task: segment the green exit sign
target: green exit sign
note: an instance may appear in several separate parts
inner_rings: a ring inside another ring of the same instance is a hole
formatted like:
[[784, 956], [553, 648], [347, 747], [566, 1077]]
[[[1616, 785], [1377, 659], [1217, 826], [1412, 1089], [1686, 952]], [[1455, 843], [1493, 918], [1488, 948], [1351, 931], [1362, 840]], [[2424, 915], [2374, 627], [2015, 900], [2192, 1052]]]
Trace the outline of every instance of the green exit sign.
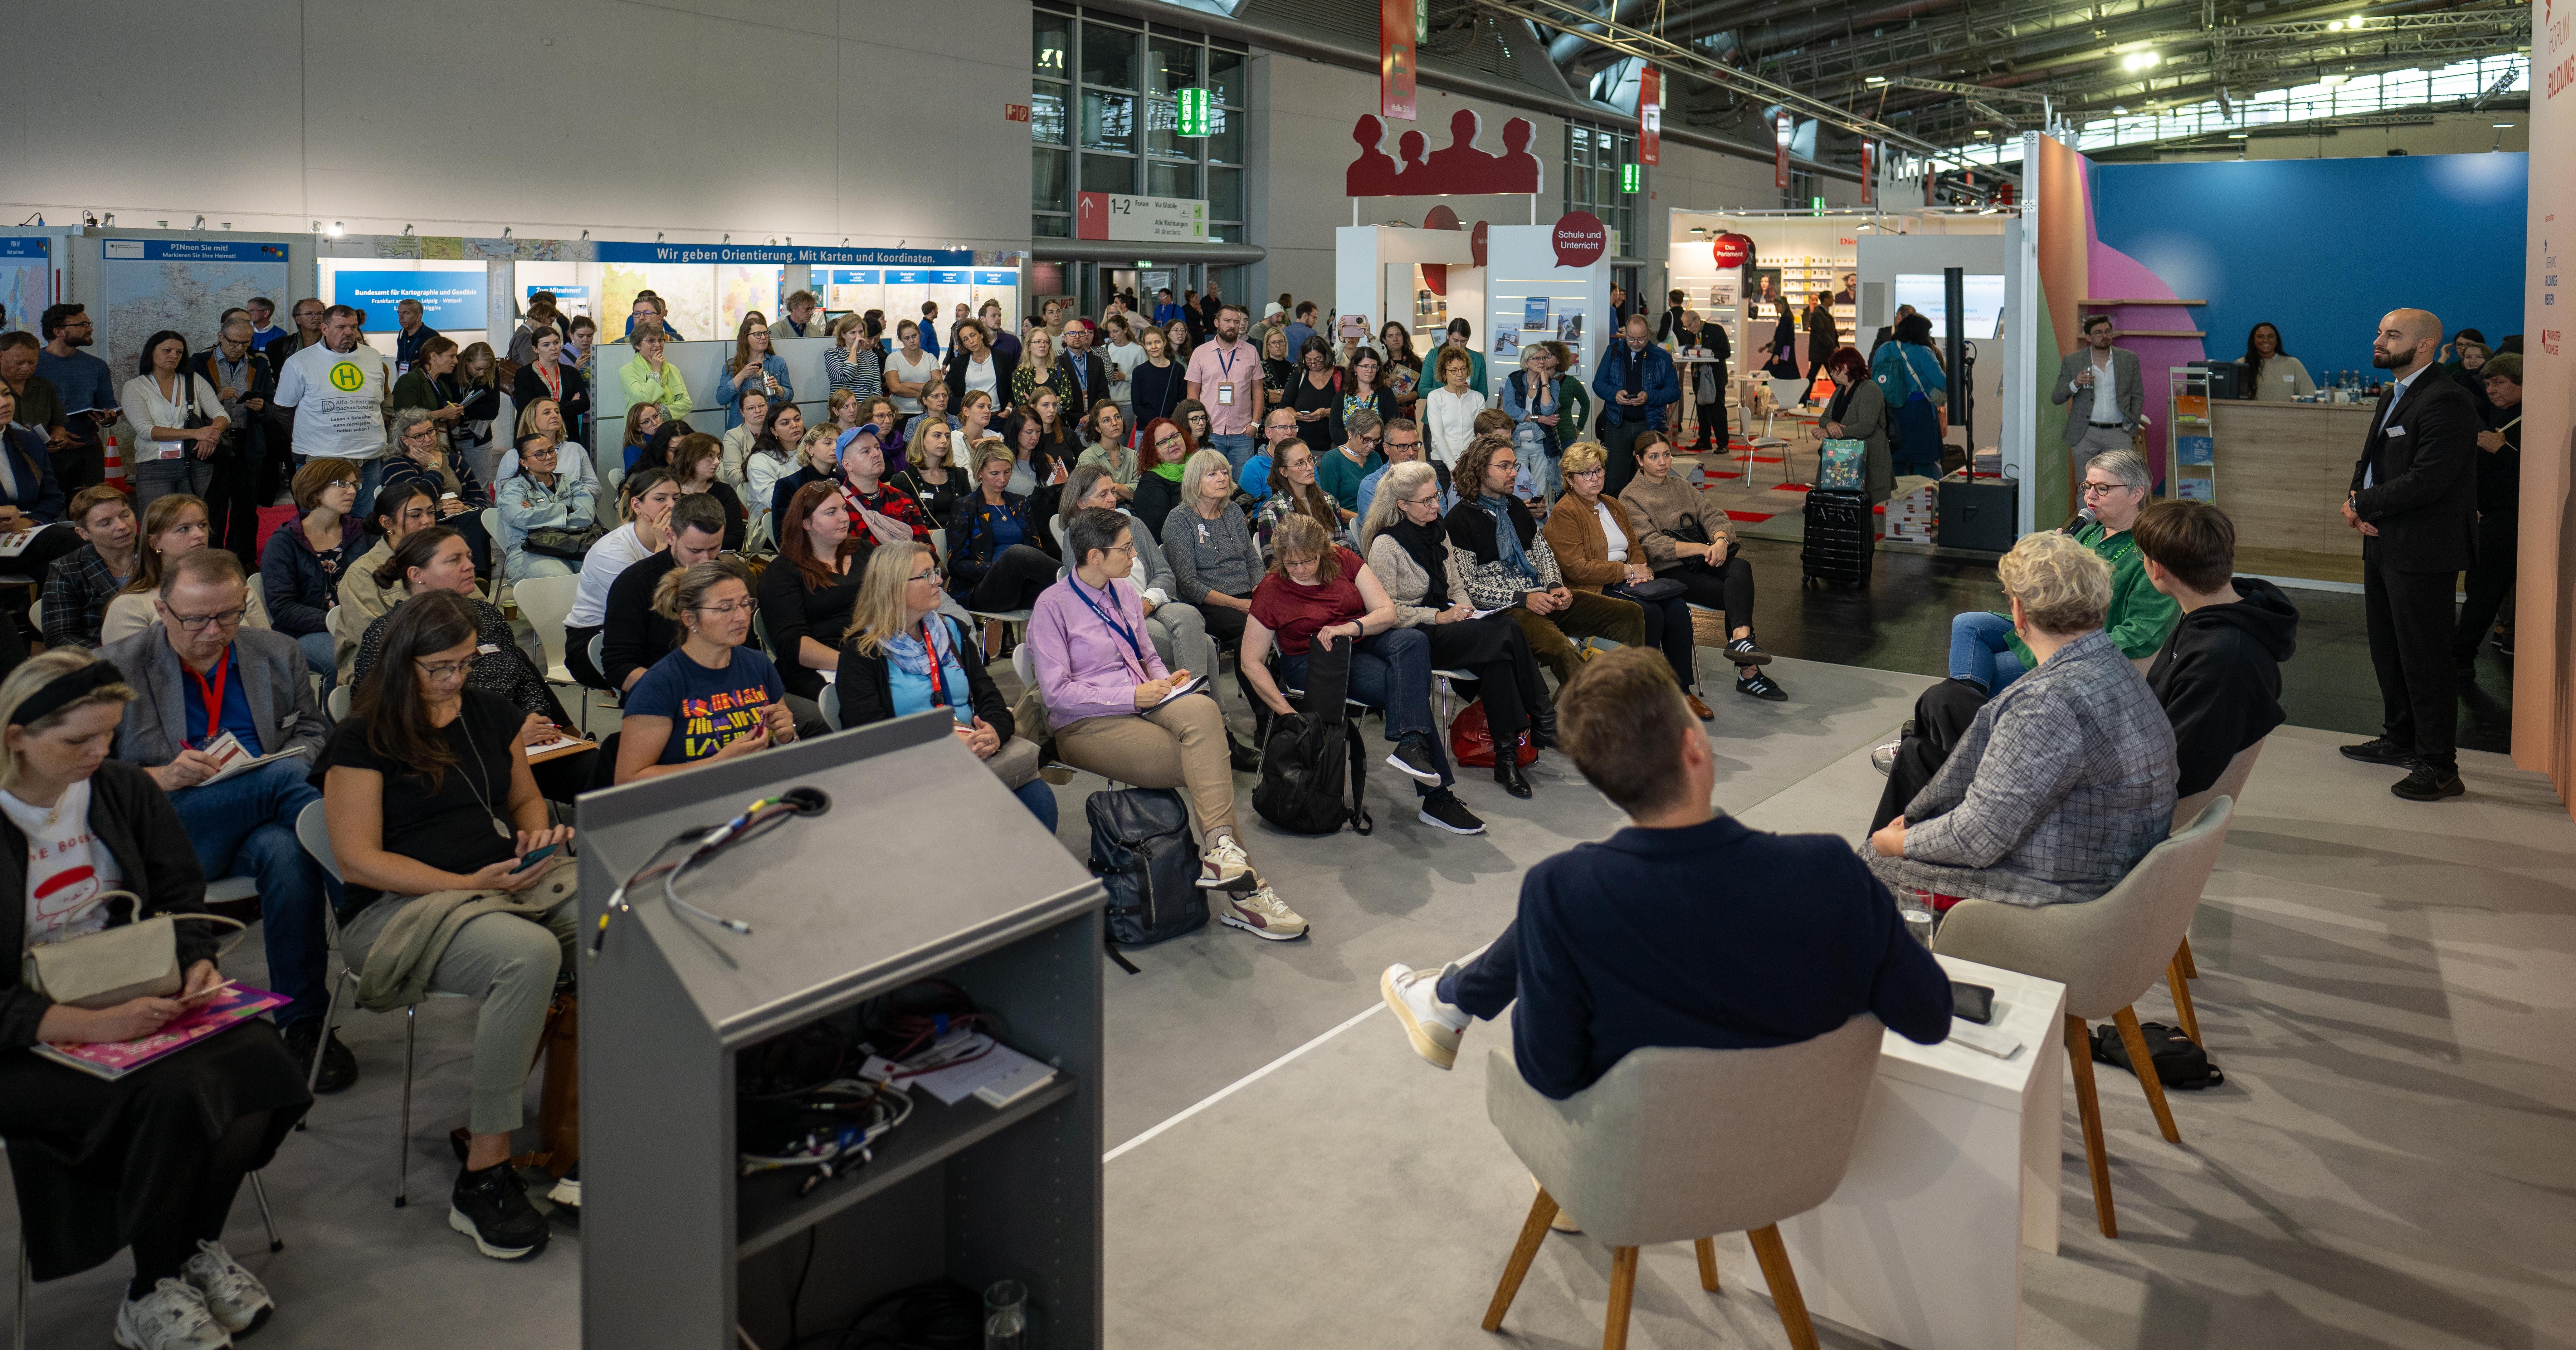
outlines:
[[1622, 165], [1620, 171], [1620, 186], [1622, 194], [1634, 194], [1642, 191], [1642, 166], [1632, 163]]
[[1190, 87], [1176, 91], [1177, 118], [1176, 135], [1182, 137], [1204, 137], [1211, 134], [1211, 104], [1210, 91], [1204, 88]]

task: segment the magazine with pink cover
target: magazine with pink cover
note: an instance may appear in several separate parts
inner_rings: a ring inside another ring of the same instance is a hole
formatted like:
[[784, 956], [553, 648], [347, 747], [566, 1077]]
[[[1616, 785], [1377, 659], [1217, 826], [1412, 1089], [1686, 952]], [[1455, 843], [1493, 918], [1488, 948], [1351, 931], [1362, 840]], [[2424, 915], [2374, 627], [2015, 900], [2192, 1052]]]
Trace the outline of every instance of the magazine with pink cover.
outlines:
[[64, 1044], [40, 1043], [33, 1050], [42, 1057], [110, 1081], [267, 1010], [290, 1002], [283, 994], [235, 985], [165, 1026], [159, 1033], [132, 1041]]

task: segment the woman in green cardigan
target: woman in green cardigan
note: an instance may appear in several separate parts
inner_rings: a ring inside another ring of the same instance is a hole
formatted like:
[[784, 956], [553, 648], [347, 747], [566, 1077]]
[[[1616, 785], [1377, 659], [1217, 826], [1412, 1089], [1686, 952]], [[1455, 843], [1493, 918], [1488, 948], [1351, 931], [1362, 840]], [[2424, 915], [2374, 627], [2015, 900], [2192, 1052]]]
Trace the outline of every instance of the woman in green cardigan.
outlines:
[[655, 403], [660, 405], [668, 420], [683, 421], [693, 409], [694, 404], [681, 373], [664, 356], [668, 338], [657, 325], [649, 328], [640, 326], [632, 339], [636, 354], [619, 373], [627, 404]]
[[[2151, 479], [2145, 460], [2133, 450], [2112, 450], [2095, 455], [2086, 465], [2082, 499], [2095, 517], [2075, 532], [2075, 538], [2105, 560], [2112, 570], [2113, 595], [2103, 628], [2120, 650], [2143, 670], [2163, 644], [2180, 613], [2177, 602], [2155, 589], [2146, 577], [2131, 529], [2148, 498]], [[1992, 697], [2038, 664], [2004, 615], [1970, 611], [1953, 617], [1950, 677], [1975, 682]]]

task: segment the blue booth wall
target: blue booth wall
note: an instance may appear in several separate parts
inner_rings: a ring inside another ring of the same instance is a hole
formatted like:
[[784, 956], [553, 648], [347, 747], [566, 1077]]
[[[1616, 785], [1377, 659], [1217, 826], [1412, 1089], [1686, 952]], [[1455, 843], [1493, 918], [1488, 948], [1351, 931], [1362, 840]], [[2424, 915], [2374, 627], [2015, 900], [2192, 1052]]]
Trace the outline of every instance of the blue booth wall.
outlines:
[[2380, 317], [2395, 307], [2426, 308], [2441, 317], [2446, 337], [2464, 327], [2480, 328], [2491, 343], [2522, 329], [2527, 153], [2098, 165], [2094, 187], [2096, 236], [2151, 269], [2180, 297], [2207, 300], [2196, 315], [2211, 359], [2239, 359], [2253, 324], [2268, 320], [2282, 332], [2285, 346], [2322, 384], [2333, 370], [2369, 368], [2371, 341]]

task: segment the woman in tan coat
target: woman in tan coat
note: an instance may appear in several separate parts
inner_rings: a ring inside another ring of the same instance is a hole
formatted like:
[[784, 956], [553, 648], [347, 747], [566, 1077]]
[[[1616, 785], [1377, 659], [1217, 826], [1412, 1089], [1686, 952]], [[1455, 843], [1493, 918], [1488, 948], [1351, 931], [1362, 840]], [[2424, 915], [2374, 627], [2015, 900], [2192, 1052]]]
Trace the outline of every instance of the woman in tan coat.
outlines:
[[1543, 531], [1567, 585], [1632, 601], [1644, 610], [1646, 644], [1663, 650], [1694, 714], [1706, 721], [1715, 715], [1698, 696], [1696, 644], [1687, 593], [1679, 584], [1657, 579], [1639, 544], [1637, 530], [1619, 500], [1603, 494], [1606, 454], [1600, 445], [1580, 441], [1566, 448], [1561, 461], [1567, 490], [1550, 512]]
[[1618, 498], [1639, 532], [1634, 541], [1657, 578], [1680, 582], [1690, 605], [1725, 613], [1729, 635], [1724, 652], [1738, 666], [1737, 692], [1768, 701], [1784, 701], [1786, 693], [1758, 667], [1772, 659], [1755, 641], [1752, 627], [1753, 585], [1750, 564], [1737, 556], [1724, 508], [1674, 470], [1671, 447], [1662, 432], [1650, 430], [1639, 435], [1634, 450], [1640, 471]]

